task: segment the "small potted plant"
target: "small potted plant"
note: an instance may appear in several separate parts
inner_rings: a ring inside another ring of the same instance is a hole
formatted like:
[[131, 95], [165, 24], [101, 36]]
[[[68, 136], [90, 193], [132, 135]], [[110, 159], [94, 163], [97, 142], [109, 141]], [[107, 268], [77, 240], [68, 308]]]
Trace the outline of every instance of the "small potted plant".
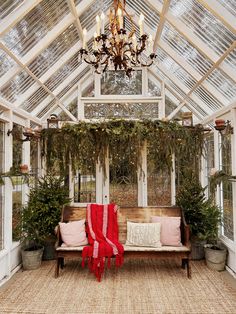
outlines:
[[33, 206], [30, 204], [22, 208], [21, 214], [21, 218], [18, 225], [18, 235], [19, 239], [22, 243], [21, 251], [23, 268], [26, 270], [30, 270], [37, 269], [41, 264], [42, 259], [43, 251], [42, 239], [40, 235], [40, 223], [36, 214]]
[[22, 164], [18, 167], [20, 168], [20, 172], [23, 174], [27, 174], [29, 170], [29, 169], [27, 164]]
[[205, 207], [204, 213], [205, 215], [205, 236], [207, 243], [205, 246], [205, 257], [208, 268], [215, 270], [220, 271], [224, 270], [227, 257], [227, 248], [220, 242], [218, 237], [219, 233], [219, 227], [222, 221], [222, 215], [220, 207], [217, 206], [208, 202]]

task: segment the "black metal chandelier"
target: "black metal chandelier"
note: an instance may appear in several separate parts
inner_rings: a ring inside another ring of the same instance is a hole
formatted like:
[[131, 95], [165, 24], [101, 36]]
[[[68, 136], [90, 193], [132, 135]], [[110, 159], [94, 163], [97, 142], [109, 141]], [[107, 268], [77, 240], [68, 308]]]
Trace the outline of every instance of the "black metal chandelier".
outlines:
[[[92, 51], [86, 50], [86, 38], [87, 32], [85, 28], [83, 31], [83, 46], [80, 50], [79, 58], [91, 65], [92, 65], [96, 73], [100, 74], [108, 70], [125, 70], [126, 75], [130, 77], [134, 67], [147, 67], [152, 65], [156, 58], [156, 55], [153, 51], [153, 41], [152, 36], [144, 33], [144, 15], [140, 13], [139, 23], [140, 37], [136, 38], [134, 24], [132, 19], [125, 9], [125, 0], [122, 1], [118, 0], [114, 0], [113, 6], [110, 8], [109, 21], [109, 34], [105, 34], [104, 28], [105, 16], [103, 12], [99, 15], [96, 16], [96, 32], [94, 35], [94, 39]], [[130, 20], [132, 30], [128, 33], [124, 27], [124, 17]]]

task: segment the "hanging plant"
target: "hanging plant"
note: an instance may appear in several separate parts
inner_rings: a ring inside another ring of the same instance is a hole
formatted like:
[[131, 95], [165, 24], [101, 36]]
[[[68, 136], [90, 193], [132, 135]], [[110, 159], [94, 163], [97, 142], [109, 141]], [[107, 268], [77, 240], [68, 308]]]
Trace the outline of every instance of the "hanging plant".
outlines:
[[174, 152], [177, 159], [183, 162], [190, 167], [194, 166], [194, 171], [198, 171], [199, 163], [199, 159], [203, 151], [204, 128], [200, 125], [190, 129], [182, 126], [176, 122], [167, 122], [155, 120], [136, 120], [112, 119], [98, 122], [87, 122], [83, 121], [76, 124], [68, 124], [59, 129], [44, 129], [42, 132], [43, 147], [42, 152], [49, 170], [57, 165], [63, 175], [67, 172], [69, 163], [71, 164], [73, 170], [94, 169], [96, 162], [99, 162], [105, 172], [105, 158], [109, 147], [109, 157], [112, 158], [113, 165], [120, 163], [120, 159], [125, 153], [128, 147], [133, 150], [131, 163], [141, 165], [140, 148], [145, 140], [147, 142], [149, 153], [157, 169], [171, 168], [172, 156]]

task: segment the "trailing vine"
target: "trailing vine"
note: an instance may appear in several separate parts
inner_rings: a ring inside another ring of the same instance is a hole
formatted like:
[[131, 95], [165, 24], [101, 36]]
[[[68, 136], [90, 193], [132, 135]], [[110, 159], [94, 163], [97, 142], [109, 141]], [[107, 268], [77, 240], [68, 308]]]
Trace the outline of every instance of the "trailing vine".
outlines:
[[176, 122], [167, 122], [155, 120], [136, 120], [115, 119], [96, 122], [88, 122], [82, 121], [75, 124], [67, 124], [60, 129], [44, 129], [42, 132], [42, 140], [43, 146], [42, 153], [45, 158], [48, 169], [51, 169], [55, 164], [59, 167], [62, 174], [66, 173], [70, 161], [73, 171], [80, 169], [94, 169], [96, 162], [99, 161], [101, 166], [104, 166], [108, 146], [109, 148], [109, 157], [112, 158], [113, 165], [120, 163], [120, 159], [125, 153], [128, 146], [134, 152], [131, 158], [133, 158], [132, 162], [141, 165], [140, 155], [139, 150], [145, 140], [147, 142], [148, 150], [156, 169], [163, 169], [171, 167], [171, 160], [172, 153], [175, 153], [176, 159], [186, 167], [191, 168], [197, 173], [199, 165], [199, 159], [203, 151], [204, 130], [202, 126], [198, 125], [192, 128], [183, 127]]

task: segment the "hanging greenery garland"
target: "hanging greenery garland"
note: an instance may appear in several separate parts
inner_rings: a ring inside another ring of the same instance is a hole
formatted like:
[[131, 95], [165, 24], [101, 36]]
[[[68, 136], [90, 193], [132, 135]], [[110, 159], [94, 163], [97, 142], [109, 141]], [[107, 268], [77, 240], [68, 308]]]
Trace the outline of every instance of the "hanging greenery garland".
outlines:
[[156, 169], [163, 169], [171, 167], [172, 154], [174, 153], [177, 159], [182, 161], [190, 166], [195, 168], [194, 171], [198, 171], [199, 159], [203, 152], [204, 130], [201, 125], [189, 128], [183, 126], [176, 122], [167, 122], [155, 120], [135, 120], [115, 119], [96, 122], [88, 122], [82, 121], [75, 124], [67, 124], [60, 129], [44, 129], [42, 132], [42, 139], [43, 147], [42, 152], [49, 170], [56, 164], [59, 166], [62, 173], [66, 172], [70, 163], [73, 171], [80, 169], [94, 169], [96, 162], [100, 162], [101, 167], [105, 169], [104, 165], [108, 147], [109, 147], [109, 157], [112, 158], [112, 162], [119, 164], [120, 158], [125, 152], [128, 146], [134, 151], [133, 158], [134, 163], [141, 165], [140, 154], [140, 148], [146, 140], [147, 142], [149, 153], [155, 165]]

